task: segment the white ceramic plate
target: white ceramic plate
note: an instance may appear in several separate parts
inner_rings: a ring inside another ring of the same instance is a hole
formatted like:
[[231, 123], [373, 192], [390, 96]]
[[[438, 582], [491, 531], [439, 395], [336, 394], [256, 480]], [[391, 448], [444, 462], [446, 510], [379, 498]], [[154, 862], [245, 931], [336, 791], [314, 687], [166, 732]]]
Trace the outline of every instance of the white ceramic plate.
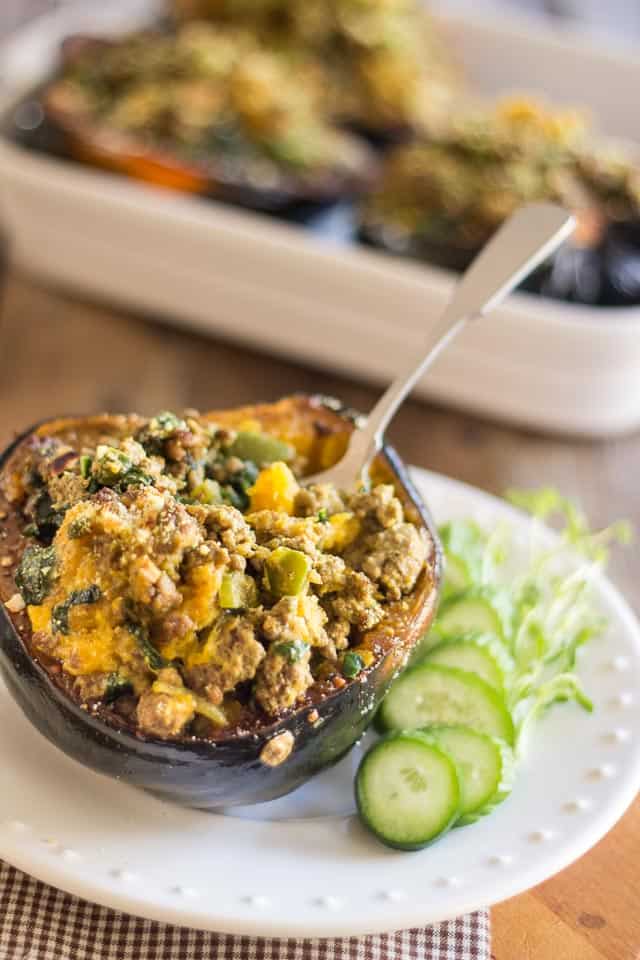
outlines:
[[[470, 827], [454, 831], [425, 851], [409, 854], [387, 850], [365, 832], [353, 814], [352, 783], [360, 749], [288, 798], [223, 816], [179, 809], [87, 770], [51, 747], [31, 726], [0, 687], [0, 857], [41, 879], [89, 900], [151, 918], [201, 928], [248, 935], [333, 936], [398, 929], [437, 921], [505, 899], [550, 877], [594, 845], [623, 813], [640, 787], [640, 629], [626, 603], [607, 581], [597, 583], [600, 603], [611, 624], [606, 636], [585, 649], [579, 671], [596, 708], [591, 715], [572, 705], [553, 708], [536, 728], [512, 796], [491, 816]], [[490, 525], [507, 514], [522, 530], [527, 521], [500, 501], [442, 476], [415, 471], [415, 480], [438, 520], [471, 515]]]

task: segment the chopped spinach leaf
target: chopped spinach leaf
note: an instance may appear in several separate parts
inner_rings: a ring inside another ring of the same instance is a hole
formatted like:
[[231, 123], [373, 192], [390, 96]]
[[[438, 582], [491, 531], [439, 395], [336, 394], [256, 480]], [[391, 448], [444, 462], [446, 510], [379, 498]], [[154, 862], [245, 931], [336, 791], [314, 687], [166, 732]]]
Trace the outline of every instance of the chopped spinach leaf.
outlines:
[[105, 692], [103, 696], [103, 702], [110, 703], [119, 697], [125, 694], [132, 693], [133, 689], [131, 682], [114, 672], [110, 674], [107, 680]]
[[157, 455], [163, 455], [165, 441], [180, 432], [188, 430], [186, 422], [175, 414], [167, 410], [151, 418], [147, 425], [140, 430], [136, 436], [137, 441], [142, 445], [147, 453]]
[[232, 476], [228, 483], [221, 487], [221, 494], [223, 501], [235, 507], [242, 512], [246, 511], [249, 506], [250, 501], [247, 491], [256, 481], [259, 471], [257, 466], [251, 461], [246, 461], [242, 470]]
[[122, 451], [115, 447], [102, 444], [98, 446], [91, 470], [92, 479], [101, 486], [115, 486], [120, 480], [133, 466], [132, 460]]
[[35, 535], [44, 542], [50, 543], [62, 523], [68, 507], [54, 508], [48, 490], [42, 490], [38, 495], [31, 510], [31, 517]]
[[138, 623], [129, 622], [127, 625], [128, 630], [133, 634], [140, 648], [149, 669], [156, 672], [169, 665], [169, 663], [159, 652], [149, 637], [148, 632], [144, 626]]
[[52, 612], [51, 623], [53, 633], [68, 634], [70, 630], [69, 619], [69, 613], [72, 606], [96, 603], [101, 598], [102, 593], [99, 587], [95, 584], [85, 588], [72, 591], [66, 600], [62, 603], [55, 606]]
[[88, 488], [90, 493], [94, 493], [102, 487], [110, 487], [122, 493], [130, 486], [150, 485], [154, 481], [122, 451], [116, 448], [101, 444], [97, 449], [95, 458], [91, 466], [91, 480]]
[[86, 588], [84, 588], [71, 592], [70, 599], [72, 605], [89, 604], [97, 602], [102, 597], [102, 591], [95, 583]]
[[241, 485], [244, 490], [255, 484], [257, 478], [260, 471], [257, 465], [252, 461], [249, 460], [245, 462], [244, 468], [239, 475], [239, 479], [234, 478], [233, 482]]
[[55, 550], [53, 546], [48, 547], [30, 546], [25, 551], [21, 560], [15, 576], [16, 585], [26, 603], [33, 605], [41, 604], [50, 591], [55, 573]]
[[57, 605], [53, 609], [51, 617], [51, 628], [53, 633], [68, 635], [70, 630], [69, 621], [69, 616], [70, 604], [66, 601]]
[[232, 485], [225, 485], [221, 487], [221, 495], [223, 502], [228, 504], [243, 512], [249, 507], [249, 499], [246, 493], [238, 492]]
[[152, 485], [153, 480], [149, 475], [144, 473], [139, 467], [133, 466], [122, 477], [116, 487], [121, 493], [130, 486], [147, 486]]

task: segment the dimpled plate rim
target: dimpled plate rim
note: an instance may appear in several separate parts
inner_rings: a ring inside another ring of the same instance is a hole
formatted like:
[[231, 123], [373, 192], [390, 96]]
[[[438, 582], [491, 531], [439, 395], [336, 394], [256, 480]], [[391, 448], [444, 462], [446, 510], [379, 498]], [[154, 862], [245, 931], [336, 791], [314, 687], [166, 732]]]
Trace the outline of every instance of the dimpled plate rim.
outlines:
[[[328, 937], [380, 932], [434, 923], [509, 898], [545, 880], [582, 855], [611, 828], [632, 801], [640, 785], [640, 628], [626, 602], [605, 578], [598, 578], [595, 589], [611, 624], [607, 634], [584, 649], [578, 670], [597, 709], [590, 715], [573, 705], [550, 710], [533, 732], [512, 796], [491, 816], [470, 827], [453, 831], [428, 849], [409, 854], [388, 850], [367, 834], [353, 814], [352, 784], [361, 744], [343, 762], [285, 799], [224, 815], [177, 809], [131, 788], [88, 771], [49, 745], [25, 720], [0, 685], [0, 761], [3, 767], [3, 790], [0, 796], [0, 857], [34, 876], [82, 898], [148, 918], [196, 928], [256, 936]], [[508, 519], [523, 540], [529, 520], [503, 502], [464, 484], [421, 470], [413, 470], [414, 479], [438, 521], [470, 515], [485, 523]]]

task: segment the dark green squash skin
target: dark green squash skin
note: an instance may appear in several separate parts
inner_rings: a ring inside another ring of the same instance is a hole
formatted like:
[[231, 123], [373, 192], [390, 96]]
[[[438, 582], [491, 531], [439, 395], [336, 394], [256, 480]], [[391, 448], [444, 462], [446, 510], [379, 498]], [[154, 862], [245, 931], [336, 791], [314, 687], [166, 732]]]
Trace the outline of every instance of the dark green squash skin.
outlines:
[[[76, 703], [30, 653], [3, 604], [0, 608], [0, 670], [11, 696], [40, 733], [69, 756], [96, 771], [151, 792], [168, 801], [187, 807], [210, 809], [263, 802], [290, 792], [322, 769], [338, 761], [352, 747], [368, 725], [389, 686], [434, 618], [442, 569], [442, 556], [434, 525], [409, 478], [405, 467], [392, 449], [386, 447], [383, 457], [413, 504], [436, 546], [431, 568], [433, 586], [421, 610], [414, 611], [411, 629], [399, 644], [348, 684], [314, 703], [308, 703], [255, 733], [212, 741], [195, 738], [169, 741], [145, 737], [123, 722], [121, 728]], [[294, 747], [288, 758], [278, 766], [267, 766], [259, 758], [266, 741], [285, 730], [294, 735]], [[27, 432], [10, 446], [0, 458], [0, 471], [18, 444], [32, 431]]]

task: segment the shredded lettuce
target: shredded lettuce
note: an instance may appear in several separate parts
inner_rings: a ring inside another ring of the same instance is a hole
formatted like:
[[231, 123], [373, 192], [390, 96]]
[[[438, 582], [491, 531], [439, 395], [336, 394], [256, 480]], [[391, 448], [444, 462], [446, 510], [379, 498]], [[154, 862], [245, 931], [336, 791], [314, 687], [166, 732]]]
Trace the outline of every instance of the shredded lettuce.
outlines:
[[[547, 487], [535, 490], [509, 490], [506, 495], [507, 501], [531, 515], [525, 544], [519, 528], [504, 522], [488, 531], [472, 520], [453, 520], [442, 527], [440, 532], [446, 559], [446, 571], [441, 616], [458, 601], [482, 595], [493, 606], [503, 625], [503, 642], [515, 665], [507, 678], [506, 697], [516, 725], [516, 743], [520, 748], [533, 721], [554, 703], [570, 700], [591, 711], [592, 705], [575, 671], [578, 652], [585, 643], [602, 633], [607, 624], [600, 612], [591, 586], [595, 575], [606, 566], [611, 545], [631, 541], [631, 525], [620, 521], [602, 530], [592, 532], [586, 517], [577, 505], [554, 489]], [[546, 525], [552, 521], [558, 534], [552, 538]], [[438, 635], [438, 617], [433, 628]]]

